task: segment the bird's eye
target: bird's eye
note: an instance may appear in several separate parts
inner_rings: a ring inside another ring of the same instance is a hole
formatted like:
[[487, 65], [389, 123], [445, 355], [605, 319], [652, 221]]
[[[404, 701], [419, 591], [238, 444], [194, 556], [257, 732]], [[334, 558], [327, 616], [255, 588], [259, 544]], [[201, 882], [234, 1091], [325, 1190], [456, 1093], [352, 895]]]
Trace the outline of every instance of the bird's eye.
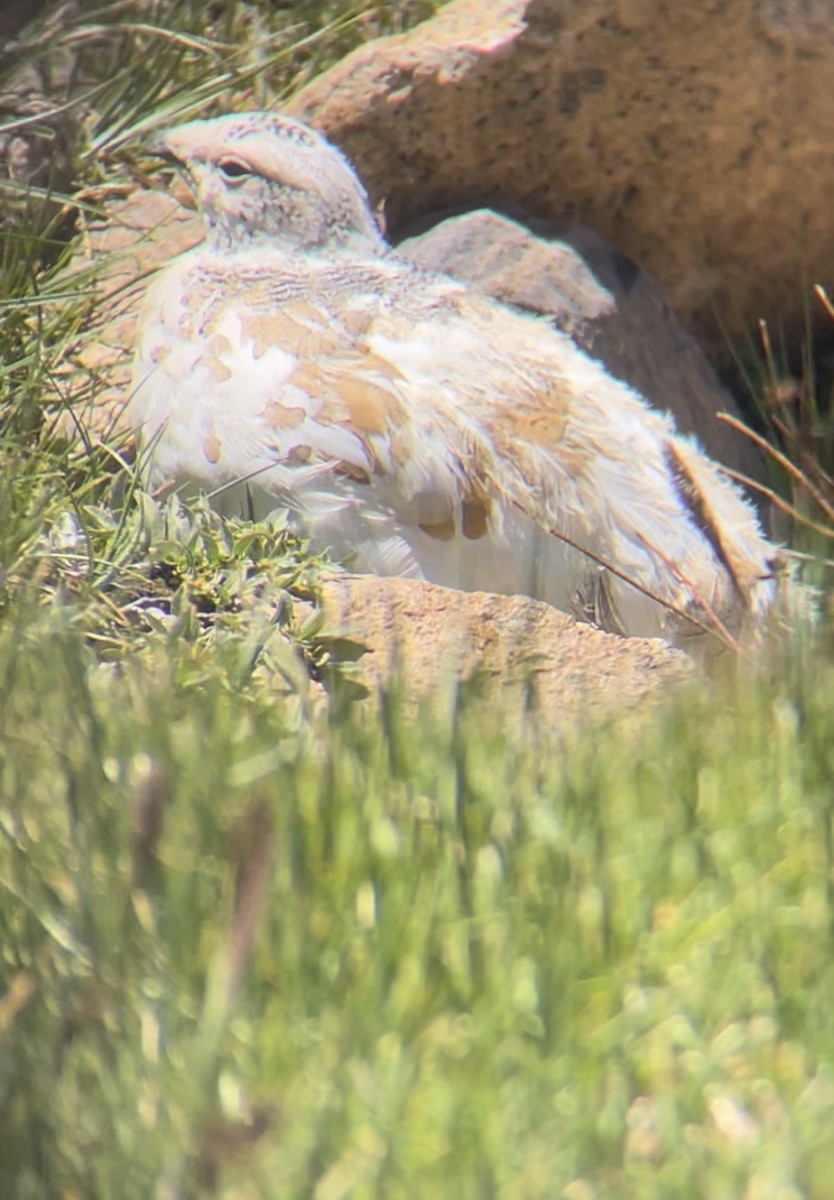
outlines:
[[245, 163], [238, 159], [232, 158], [228, 158], [218, 161], [218, 167], [224, 178], [230, 181], [239, 181], [251, 175], [252, 171]]

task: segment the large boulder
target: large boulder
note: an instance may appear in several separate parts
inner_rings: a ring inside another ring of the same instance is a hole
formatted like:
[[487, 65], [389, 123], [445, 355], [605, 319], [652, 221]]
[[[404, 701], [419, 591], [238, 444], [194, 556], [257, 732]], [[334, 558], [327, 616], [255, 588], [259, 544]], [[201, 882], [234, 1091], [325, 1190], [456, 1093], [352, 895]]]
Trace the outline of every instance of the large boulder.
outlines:
[[834, 7], [826, 0], [709, 0], [661, 5], [648, 0], [455, 0], [413, 31], [365, 45], [301, 91], [288, 108], [324, 131], [353, 158], [393, 231], [433, 208], [513, 202], [540, 216], [584, 223], [650, 271], [663, 285], [676, 312], [714, 356], [728, 355], [724, 329], [737, 338], [755, 331], [758, 317], [783, 321], [789, 335], [803, 330], [808, 282], [829, 283], [834, 275], [834, 223], [830, 218], [834, 165], [829, 149], [834, 133]]

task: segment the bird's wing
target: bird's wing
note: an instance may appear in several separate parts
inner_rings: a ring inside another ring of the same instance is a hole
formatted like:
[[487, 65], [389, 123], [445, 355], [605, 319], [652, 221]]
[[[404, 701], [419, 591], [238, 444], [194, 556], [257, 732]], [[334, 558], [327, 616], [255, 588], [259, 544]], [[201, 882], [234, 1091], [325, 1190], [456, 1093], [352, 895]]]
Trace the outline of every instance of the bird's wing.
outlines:
[[[317, 473], [374, 486], [404, 521], [442, 528], [461, 504], [472, 524], [481, 490], [474, 462], [469, 462], [443, 388], [439, 392], [430, 370], [430, 358], [444, 338], [443, 321], [419, 322], [392, 315], [386, 270], [326, 274], [258, 272], [219, 279], [196, 258], [176, 281], [164, 276], [147, 298], [134, 375], [133, 419], [156, 445], [157, 474], [214, 484], [258, 475], [264, 489], [294, 490]], [[386, 343], [400, 341], [410, 347], [399, 362], [385, 350]], [[449, 281], [451, 295], [460, 289]]]
[[[719, 611], [752, 604], [749, 594], [768, 576], [770, 547], [761, 536], [752, 512], [693, 445], [675, 435], [670, 419], [651, 410], [644, 401], [547, 324], [467, 292], [449, 279], [424, 275], [395, 262], [319, 265], [282, 263], [279, 271], [258, 263], [222, 277], [198, 259], [181, 267], [177, 286], [150, 300], [137, 362], [136, 398], [152, 430], [161, 428], [157, 457], [161, 473], [213, 483], [258, 476], [265, 490], [300, 498], [318, 482], [317, 501], [335, 487], [336, 504], [366, 487], [369, 501], [438, 539], [499, 533], [517, 511], [550, 537], [563, 538], [676, 607]], [[646, 604], [644, 595], [614, 575], [608, 597], [625, 629], [643, 627], [631, 610]]]
[[[514, 312], [470, 293], [448, 300], [458, 312], [417, 321], [390, 334], [382, 322], [374, 327], [371, 345], [397, 367], [422, 371], [420, 397], [451, 396], [453, 421], [483, 448], [476, 460], [491, 492], [524, 512], [555, 537], [563, 537], [679, 609], [698, 611], [708, 620], [732, 610], [764, 609], [773, 597], [773, 547], [763, 536], [753, 509], [691, 440], [677, 434], [669, 415], [658, 412], [562, 334], [540, 320]], [[624, 580], [611, 581], [611, 599], [621, 615], [643, 600]], [[432, 354], [419, 353], [441, 324], [444, 332]]]

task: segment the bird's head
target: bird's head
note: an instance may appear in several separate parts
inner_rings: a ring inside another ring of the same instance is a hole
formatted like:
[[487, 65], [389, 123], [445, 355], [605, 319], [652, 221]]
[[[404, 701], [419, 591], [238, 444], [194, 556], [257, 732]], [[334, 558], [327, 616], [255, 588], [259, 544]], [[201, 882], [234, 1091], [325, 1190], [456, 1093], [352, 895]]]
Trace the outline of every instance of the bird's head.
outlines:
[[360, 245], [364, 251], [380, 252], [384, 246], [364, 189], [347, 159], [321, 135], [296, 120], [269, 112], [250, 112], [188, 122], [157, 137], [152, 147], [185, 170], [206, 224], [209, 240], [217, 249], [241, 249], [264, 241], [302, 250], [333, 249]]

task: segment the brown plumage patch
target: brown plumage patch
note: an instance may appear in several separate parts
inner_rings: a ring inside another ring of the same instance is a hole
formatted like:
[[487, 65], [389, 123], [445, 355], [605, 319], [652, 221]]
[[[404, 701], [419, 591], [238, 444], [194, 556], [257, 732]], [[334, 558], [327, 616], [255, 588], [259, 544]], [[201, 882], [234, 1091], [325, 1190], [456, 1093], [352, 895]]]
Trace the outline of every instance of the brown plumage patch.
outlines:
[[225, 335], [215, 334], [207, 341], [207, 353], [203, 355], [201, 360], [216, 381], [223, 382], [232, 377], [232, 371], [226, 362], [222, 361], [222, 357], [232, 352], [232, 346], [230, 341]]
[[479, 499], [468, 498], [463, 501], [462, 510], [462, 530], [465, 537], [471, 540], [478, 540], [488, 532], [488, 504]]
[[293, 301], [287, 305], [285, 310], [292, 314], [294, 320], [317, 323], [321, 323], [324, 314], [321, 308], [305, 300], [298, 299]]
[[358, 361], [358, 367], [363, 373], [379, 375], [386, 380], [395, 380], [404, 378], [402, 371], [393, 362], [371, 350], [365, 350], [363, 346], [358, 348], [361, 357]]
[[746, 607], [749, 599], [739, 579], [734, 565], [721, 540], [719, 524], [711, 514], [708, 501], [689, 470], [681, 454], [673, 443], [667, 442], [664, 448], [664, 456], [668, 466], [673, 475], [678, 493], [685, 502], [695, 522], [719, 560], [727, 571], [737, 595]]
[[313, 362], [301, 362], [293, 370], [288, 379], [288, 383], [299, 388], [308, 395], [315, 398], [320, 397], [328, 388], [320, 368]]
[[202, 355], [201, 364], [206, 367], [214, 379], [219, 382], [224, 382], [230, 378], [232, 374], [231, 369], [218, 358], [210, 354]]
[[369, 436], [388, 432], [390, 425], [402, 419], [402, 404], [392, 389], [355, 371], [352, 364], [339, 362], [339, 370], [302, 363], [291, 374], [289, 382], [301, 388], [309, 395], [322, 401], [316, 418], [325, 424], [340, 425], [352, 430], [363, 440]]
[[272, 399], [267, 405], [264, 411], [264, 416], [267, 424], [272, 430], [296, 428], [304, 421], [308, 414], [304, 407], [285, 405]]
[[371, 484], [371, 477], [369, 472], [354, 464], [345, 461], [341, 461], [334, 466], [334, 474], [348, 478], [355, 482], [365, 485]]
[[413, 453], [413, 440], [405, 429], [397, 430], [395, 429], [390, 436], [388, 446], [391, 461], [396, 465], [402, 467], [408, 463]]
[[211, 434], [204, 437], [202, 444], [203, 453], [208, 462], [215, 465], [219, 460], [222, 448], [219, 440], [216, 435]]
[[259, 359], [272, 348], [277, 347], [297, 353], [305, 358], [328, 355], [338, 350], [343, 342], [333, 327], [323, 323], [321, 314], [312, 309], [317, 318], [314, 323], [308, 324], [303, 313], [286, 310], [279, 312], [247, 313], [241, 321], [243, 337], [252, 343], [254, 359]]
[[522, 400], [512, 407], [502, 410], [512, 431], [525, 440], [547, 448], [554, 446], [561, 441], [564, 435], [569, 415], [569, 405], [564, 402], [564, 398], [554, 388], [535, 398], [535, 402]]
[[351, 309], [346, 311], [339, 313], [339, 318], [344, 329], [352, 337], [358, 337], [367, 333], [372, 321], [372, 314], [365, 311], [355, 309]]
[[219, 356], [230, 353], [233, 349], [232, 344], [229, 338], [222, 334], [214, 334], [210, 339], [208, 343], [208, 350], [212, 355]]
[[319, 358], [331, 355], [344, 348], [345, 344], [334, 330], [330, 328], [313, 328], [299, 325], [297, 335], [290, 345], [291, 349], [300, 357]]
[[345, 376], [340, 378], [337, 384], [339, 397], [347, 408], [347, 423], [362, 433], [373, 434], [381, 434], [386, 431], [391, 413], [392, 406], [396, 403], [396, 399], [390, 390], [366, 379]]
[[312, 457], [313, 453], [312, 447], [305, 444], [294, 446], [287, 454], [284, 461], [291, 466], [298, 466], [307, 464]]
[[436, 540], [443, 541], [449, 541], [453, 539], [455, 535], [455, 526], [453, 518], [449, 517], [445, 521], [434, 524], [420, 523], [419, 528], [430, 537]]

